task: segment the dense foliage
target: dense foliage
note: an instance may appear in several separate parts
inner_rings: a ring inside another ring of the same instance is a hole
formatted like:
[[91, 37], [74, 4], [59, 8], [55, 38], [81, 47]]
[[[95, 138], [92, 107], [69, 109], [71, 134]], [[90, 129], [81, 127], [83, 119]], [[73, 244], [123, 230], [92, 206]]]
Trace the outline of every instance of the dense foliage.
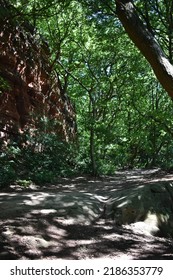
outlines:
[[[74, 172], [89, 172], [95, 175], [112, 173], [118, 168], [145, 168], [158, 166], [164, 168], [171, 168], [173, 156], [172, 140], [173, 136], [172, 124], [173, 104], [156, 79], [149, 65], [130, 41], [116, 16], [114, 1], [79, 1], [75, 0], [67, 1], [46, 0], [42, 1], [34, 0], [27, 1], [23, 0], [10, 0], [13, 7], [13, 16], [21, 23], [28, 21], [36, 32], [42, 35], [43, 39], [47, 41], [50, 47], [52, 68], [59, 75], [63, 91], [69, 95], [76, 109], [78, 136], [75, 144], [64, 143], [54, 134], [48, 134], [41, 128], [32, 135], [26, 133], [30, 145], [24, 147], [11, 140], [7, 147], [1, 147], [0, 166], [0, 176], [3, 184], [19, 180], [30, 180], [39, 183], [50, 182], [60, 175], [68, 175]], [[153, 32], [166, 54], [172, 63], [173, 18], [172, 13], [172, 1], [140, 1], [136, 0], [135, 3], [137, 11], [147, 27]], [[0, 95], [4, 85], [0, 86]]]
[[9, 184], [15, 182], [20, 184], [26, 186], [32, 182], [39, 184], [48, 183], [54, 183], [59, 176], [71, 175], [75, 168], [75, 161], [74, 150], [72, 150], [72, 146], [58, 138], [57, 134], [51, 133], [46, 133], [43, 129], [43, 122], [45, 127], [45, 121], [42, 120], [42, 124], [40, 124], [40, 129], [31, 132], [26, 131], [16, 139], [12, 139], [6, 146], [2, 145], [1, 147], [0, 168], [1, 186], [5, 187]]

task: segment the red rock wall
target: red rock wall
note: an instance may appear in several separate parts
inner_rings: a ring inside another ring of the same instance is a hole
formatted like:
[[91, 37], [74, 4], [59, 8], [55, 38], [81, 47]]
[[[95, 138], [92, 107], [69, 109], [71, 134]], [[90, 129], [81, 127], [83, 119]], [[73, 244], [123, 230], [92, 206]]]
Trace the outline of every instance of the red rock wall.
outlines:
[[57, 124], [54, 128], [55, 132], [64, 139], [68, 140], [75, 137], [75, 115], [74, 110], [68, 97], [62, 92], [59, 80], [55, 73], [52, 72], [49, 61], [49, 49], [46, 43], [37, 35], [33, 35], [25, 28], [13, 23], [13, 25], [10, 20], [0, 20], [0, 78], [8, 82], [8, 86], [5, 90], [2, 84], [0, 86], [0, 131], [4, 133], [5, 130], [17, 133], [16, 132], [32, 125], [36, 128], [40, 118], [44, 116], [56, 121]]

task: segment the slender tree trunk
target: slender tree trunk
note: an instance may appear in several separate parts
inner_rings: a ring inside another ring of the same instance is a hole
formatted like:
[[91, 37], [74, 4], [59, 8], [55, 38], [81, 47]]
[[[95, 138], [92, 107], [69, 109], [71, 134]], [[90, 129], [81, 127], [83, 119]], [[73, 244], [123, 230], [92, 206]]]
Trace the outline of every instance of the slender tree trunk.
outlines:
[[132, 1], [126, 0], [115, 0], [117, 14], [125, 29], [127, 33], [131, 39], [145, 57], [150, 64], [156, 76], [163, 87], [172, 98], [173, 96], [173, 67], [163, 52], [163, 51], [151, 32], [150, 32], [139, 18]]
[[92, 175], [95, 176], [97, 175], [97, 169], [95, 155], [95, 123], [96, 115], [95, 106], [95, 102], [92, 96], [92, 94], [93, 93], [89, 92], [90, 102], [90, 106], [89, 104], [90, 110], [89, 109], [91, 118], [90, 129], [90, 156], [92, 171]]
[[95, 136], [94, 129], [95, 128], [91, 127], [90, 132], [90, 155], [91, 161], [92, 171], [92, 175], [95, 176], [97, 175], [97, 170], [95, 156]]

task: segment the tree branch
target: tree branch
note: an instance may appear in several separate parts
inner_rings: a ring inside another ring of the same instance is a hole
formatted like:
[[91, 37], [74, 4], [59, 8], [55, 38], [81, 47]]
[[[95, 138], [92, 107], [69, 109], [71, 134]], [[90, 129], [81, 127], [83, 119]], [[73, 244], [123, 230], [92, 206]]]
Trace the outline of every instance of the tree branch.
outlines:
[[132, 1], [126, 0], [115, 0], [116, 4], [116, 8], [117, 14], [125, 29], [130, 38], [145, 57], [150, 64], [157, 78], [163, 87], [172, 98], [173, 96], [173, 67], [165, 55], [159, 44], [154, 37], [148, 30], [138, 16]]

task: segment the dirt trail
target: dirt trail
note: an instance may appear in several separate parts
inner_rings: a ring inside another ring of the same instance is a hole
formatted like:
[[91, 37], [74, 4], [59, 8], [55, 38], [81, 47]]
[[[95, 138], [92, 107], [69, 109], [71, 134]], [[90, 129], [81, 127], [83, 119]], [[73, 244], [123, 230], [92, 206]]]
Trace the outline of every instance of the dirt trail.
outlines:
[[0, 259], [71, 259], [75, 260], [79, 259], [98, 258], [131, 259], [173, 259], [173, 244], [172, 239], [156, 237], [139, 234], [134, 234], [130, 225], [126, 226], [116, 226], [112, 220], [104, 220], [101, 215], [103, 207], [103, 202], [110, 198], [113, 192], [145, 184], [150, 184], [154, 182], [173, 182], [173, 175], [164, 173], [159, 170], [137, 170], [130, 171], [118, 172], [113, 176], [98, 178], [85, 177], [66, 178], [60, 179], [56, 185], [37, 187], [39, 186], [31, 186], [27, 189], [24, 189], [19, 186], [11, 186], [8, 191], [1, 191], [0, 196]]

